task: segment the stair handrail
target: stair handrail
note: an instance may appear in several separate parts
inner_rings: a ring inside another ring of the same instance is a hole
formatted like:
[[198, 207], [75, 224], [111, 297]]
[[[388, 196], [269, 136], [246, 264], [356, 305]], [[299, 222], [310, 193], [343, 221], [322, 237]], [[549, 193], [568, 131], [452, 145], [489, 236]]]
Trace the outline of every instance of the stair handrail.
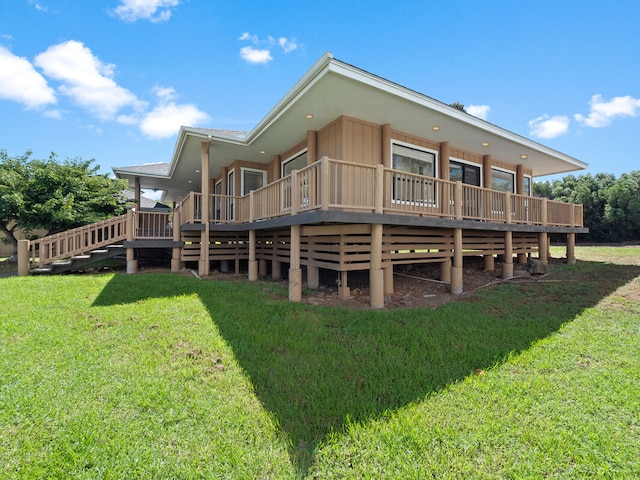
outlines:
[[85, 254], [98, 248], [124, 241], [127, 237], [128, 225], [128, 214], [118, 216], [33, 240], [29, 242], [29, 260], [32, 266], [42, 266], [75, 256]]

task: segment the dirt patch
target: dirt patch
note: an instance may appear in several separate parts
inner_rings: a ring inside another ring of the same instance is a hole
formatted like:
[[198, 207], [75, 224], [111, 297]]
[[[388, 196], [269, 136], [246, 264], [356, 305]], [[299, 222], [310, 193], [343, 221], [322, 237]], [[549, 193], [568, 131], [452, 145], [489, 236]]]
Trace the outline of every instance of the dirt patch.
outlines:
[[[426, 307], [435, 308], [445, 303], [455, 300], [461, 300], [470, 302], [477, 301], [476, 291], [503, 282], [502, 275], [502, 266], [501, 262], [495, 262], [495, 271], [485, 271], [483, 257], [469, 257], [464, 259], [463, 294], [457, 295], [451, 294], [449, 284], [438, 281], [440, 268], [438, 264], [433, 264], [398, 266], [394, 268], [394, 290], [393, 294], [385, 296], [385, 309], [401, 308]], [[314, 305], [334, 306], [363, 309], [370, 308], [369, 285], [369, 275], [367, 270], [362, 272], [349, 272], [348, 277], [348, 282], [352, 299], [339, 299], [337, 285], [325, 283], [317, 290], [305, 290], [301, 302]], [[517, 277], [510, 281], [526, 281], [531, 279]], [[513, 271], [519, 270], [521, 266], [516, 264]], [[559, 262], [563, 260], [552, 260], [551, 263]], [[332, 272], [335, 276], [337, 281], [337, 272]]]

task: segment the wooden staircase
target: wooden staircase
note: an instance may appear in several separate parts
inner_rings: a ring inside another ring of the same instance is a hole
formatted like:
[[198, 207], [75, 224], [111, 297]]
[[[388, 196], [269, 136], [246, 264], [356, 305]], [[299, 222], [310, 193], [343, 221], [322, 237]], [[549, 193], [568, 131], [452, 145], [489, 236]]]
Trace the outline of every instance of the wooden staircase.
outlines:
[[123, 245], [119, 244], [109, 245], [103, 248], [93, 250], [81, 255], [76, 255], [64, 260], [60, 260], [49, 263], [45, 265], [39, 266], [30, 270], [30, 274], [57, 274], [71, 271], [75, 271], [83, 269], [90, 265], [106, 260], [118, 257], [124, 258], [125, 252]]

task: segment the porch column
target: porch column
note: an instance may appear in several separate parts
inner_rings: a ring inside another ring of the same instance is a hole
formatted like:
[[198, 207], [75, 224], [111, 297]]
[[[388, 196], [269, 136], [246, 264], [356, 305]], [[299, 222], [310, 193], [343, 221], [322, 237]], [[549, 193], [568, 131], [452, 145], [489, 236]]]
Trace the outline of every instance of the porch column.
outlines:
[[575, 249], [575, 233], [567, 233], [566, 250], [566, 256], [568, 264], [576, 264]]
[[439, 167], [440, 174], [440, 178], [447, 181], [450, 181], [450, 165], [449, 161], [450, 153], [450, 149], [449, 142], [445, 141], [440, 143], [440, 158], [439, 156], [440, 163]]
[[487, 189], [491, 189], [492, 167], [492, 159], [491, 155], [483, 155], [483, 182], [482, 187]]
[[508, 279], [513, 277], [513, 250], [512, 235], [512, 231], [505, 231], [504, 234], [504, 256], [502, 276], [503, 279]]
[[379, 309], [384, 307], [384, 273], [382, 267], [382, 250], [383, 228], [383, 224], [371, 224], [371, 250], [370, 273], [370, 307]]
[[134, 195], [135, 207], [138, 211], [139, 210], [141, 205], [141, 189], [140, 178], [136, 175], [134, 182]]
[[18, 262], [18, 276], [25, 276], [29, 275], [30, 266], [29, 251], [29, 240], [18, 240], [17, 260]]
[[255, 230], [249, 230], [249, 247], [248, 278], [249, 281], [256, 281], [258, 278], [258, 263], [256, 260], [256, 234]]
[[548, 236], [547, 232], [540, 232], [538, 235], [538, 243], [539, 251], [538, 255], [539, 259], [543, 264], [547, 265], [548, 263], [549, 252], [548, 247]]
[[264, 278], [267, 274], [267, 260], [263, 259], [259, 259], [258, 262], [258, 275]]
[[519, 164], [516, 167], [516, 194], [524, 195], [528, 193], [524, 191], [524, 169], [523, 165]]
[[308, 164], [314, 163], [317, 159], [317, 136], [316, 131], [310, 130], [307, 133], [307, 148]]
[[201, 243], [199, 265], [198, 271], [201, 276], [209, 275], [210, 271], [210, 250], [209, 241], [210, 237], [209, 208], [209, 148], [211, 143], [211, 139], [205, 142], [201, 142], [201, 180], [202, 200], [201, 204], [202, 214], [202, 221], [205, 228], [201, 233]]
[[[135, 257], [135, 249], [131, 247], [126, 247], [126, 274], [133, 274], [137, 272], [138, 267], [138, 263]], [[132, 208], [127, 211], [127, 242], [133, 242], [135, 238], [136, 219], [135, 216], [135, 208]]]
[[[180, 209], [174, 209], [172, 222], [173, 228], [173, 242], [180, 242], [181, 238], [181, 226]], [[171, 272], [178, 272], [181, 267], [181, 248], [177, 247], [172, 247]]]
[[302, 272], [300, 262], [300, 251], [301, 245], [300, 230], [300, 225], [291, 225], [290, 255], [289, 284], [289, 300], [295, 302], [300, 302], [302, 298]]
[[451, 258], [447, 258], [447, 259], [441, 262], [440, 265], [440, 274], [439, 279], [440, 281], [450, 283], [451, 281], [451, 273], [452, 263]]
[[454, 240], [454, 246], [453, 265], [451, 268], [451, 278], [450, 289], [453, 294], [463, 294], [463, 257], [462, 246], [463, 244], [462, 239], [463, 233], [461, 228], [455, 228], [453, 232]]
[[390, 124], [384, 124], [382, 127], [382, 163], [385, 168], [391, 168], [391, 141], [392, 137]]

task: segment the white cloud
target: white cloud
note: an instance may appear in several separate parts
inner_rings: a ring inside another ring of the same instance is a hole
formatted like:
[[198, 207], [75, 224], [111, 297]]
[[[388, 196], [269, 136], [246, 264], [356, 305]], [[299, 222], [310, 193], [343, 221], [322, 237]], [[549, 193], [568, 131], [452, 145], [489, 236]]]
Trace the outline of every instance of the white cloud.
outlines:
[[244, 32], [239, 38], [240, 41], [250, 41], [255, 44], [257, 45], [259, 43], [259, 39], [257, 35], [253, 34], [253, 35], [248, 32]]
[[302, 46], [294, 39], [289, 39], [285, 37], [280, 37], [276, 38], [270, 35], [265, 38], [261, 39], [256, 35], [249, 32], [243, 32], [238, 38], [238, 40], [251, 42], [256, 48], [249, 46], [241, 48], [240, 53], [241, 58], [249, 63], [256, 64], [266, 64], [273, 60], [271, 51], [277, 44], [283, 51], [286, 54], [296, 50]]
[[265, 49], [258, 49], [248, 46], [241, 48], [240, 53], [241, 58], [250, 63], [255, 64], [265, 64], [269, 62], [273, 59], [269, 50]]
[[0, 46], [0, 80], [0, 98], [17, 102], [22, 104], [30, 109], [43, 107], [49, 104], [56, 103], [55, 91], [48, 85], [46, 79], [39, 73], [35, 69], [31, 63], [26, 59], [15, 55], [4, 47]]
[[489, 105], [469, 105], [466, 109], [467, 113], [479, 118], [486, 120], [491, 109]]
[[73, 99], [77, 103], [90, 111], [101, 120], [113, 119], [118, 111], [126, 107], [131, 107], [137, 110], [143, 109], [145, 105], [130, 91], [118, 85], [113, 79], [115, 66], [111, 64], [103, 64], [91, 51], [80, 42], [74, 41], [69, 41], [50, 47], [35, 58], [35, 64], [42, 69], [45, 75], [61, 82], [59, 91]]
[[636, 117], [640, 108], [640, 100], [630, 96], [616, 97], [606, 102], [601, 95], [597, 94], [592, 96], [590, 103], [590, 114], [586, 117], [580, 114], [573, 115], [574, 117], [581, 125], [596, 128], [608, 126], [615, 117]]
[[178, 105], [173, 102], [164, 105], [160, 105], [144, 116], [140, 124], [141, 131], [147, 136], [155, 138], [166, 138], [175, 135], [179, 130], [180, 126], [185, 125], [193, 126], [208, 119], [208, 115], [200, 110], [193, 104], [188, 104]]
[[[152, 111], [145, 114], [140, 122], [140, 130], [149, 137], [156, 138], [166, 138], [175, 135], [179, 130], [182, 125], [194, 126], [209, 119], [208, 115], [200, 110], [193, 104], [175, 104], [176, 91], [171, 87], [157, 86], [152, 89], [158, 98], [159, 104]], [[127, 119], [119, 119], [122, 123], [126, 123]]]
[[48, 11], [48, 8], [37, 1], [33, 0], [29, 0], [29, 4], [34, 6], [35, 9], [39, 11], [46, 12]]
[[531, 135], [547, 139], [555, 138], [566, 134], [568, 131], [570, 119], [565, 116], [557, 116], [551, 117], [546, 114], [529, 121], [528, 123]]
[[299, 46], [296, 40], [294, 39], [288, 39], [284, 37], [280, 37], [278, 40], [278, 43], [285, 53], [288, 53], [293, 51], [297, 49]]
[[149, 20], [154, 23], [164, 22], [170, 19], [173, 9], [179, 5], [180, 0], [121, 0], [121, 4], [112, 12], [123, 21], [132, 22], [140, 20]]

